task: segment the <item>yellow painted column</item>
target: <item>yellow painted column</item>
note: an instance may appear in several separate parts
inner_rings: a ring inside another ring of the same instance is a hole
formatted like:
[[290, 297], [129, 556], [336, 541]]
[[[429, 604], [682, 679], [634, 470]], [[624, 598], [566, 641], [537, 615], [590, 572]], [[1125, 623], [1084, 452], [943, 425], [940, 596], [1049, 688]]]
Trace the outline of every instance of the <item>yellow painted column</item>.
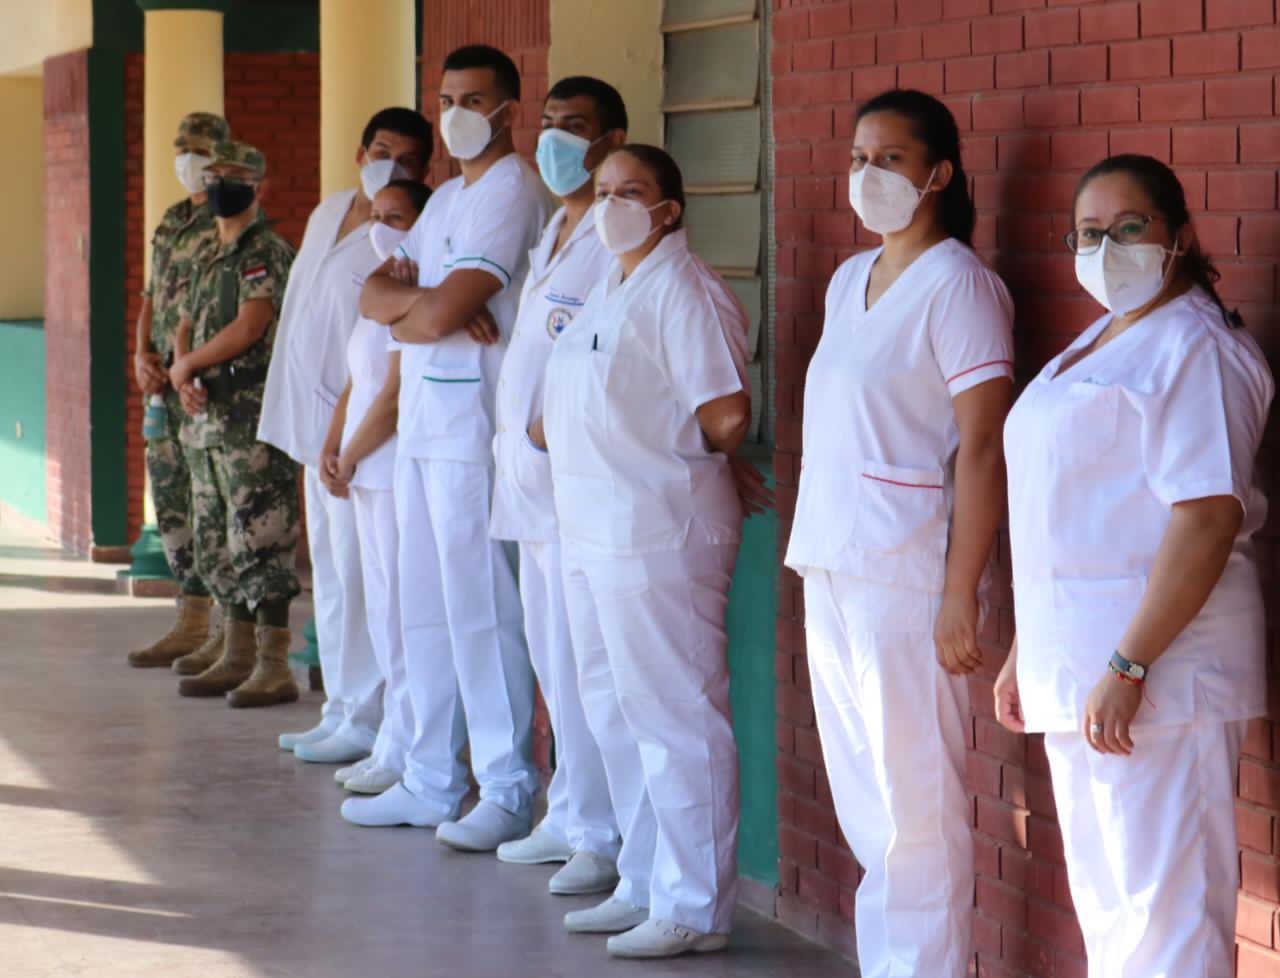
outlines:
[[[144, 242], [148, 243], [145, 257], [144, 280], [149, 279], [151, 258], [149, 243], [153, 229], [159, 224], [166, 210], [186, 194], [176, 178], [174, 167], [175, 149], [173, 145], [181, 118], [195, 110], [224, 115], [224, 85], [223, 4], [212, 0], [208, 9], [164, 9], [164, 4], [141, 0], [144, 11], [145, 68], [144, 73]], [[144, 496], [144, 525], [153, 526], [156, 518], [148, 478]]]
[[551, 42], [548, 55], [550, 84], [570, 75], [586, 75], [598, 78], [616, 87], [626, 103], [630, 124], [630, 141], [663, 145], [662, 87], [663, 37], [661, 29], [663, 6], [662, 0], [629, 0], [619, 3], [603, 3], [598, 0], [550, 0]]
[[6, 139], [16, 150], [8, 153], [2, 169], [4, 177], [0, 182], [0, 214], [4, 215], [6, 233], [0, 237], [0, 319], [41, 319], [44, 309], [44, 227], [43, 80], [36, 77], [0, 77], [0, 118], [4, 119]]
[[[174, 174], [174, 140], [180, 120], [190, 112], [199, 111], [224, 114], [223, 17], [221, 10], [167, 9], [145, 9], [144, 168], [144, 201], [146, 228], [144, 239], [149, 242], [151, 232], [159, 223], [166, 209], [186, 194]], [[149, 276], [150, 253], [145, 257]]]
[[326, 195], [357, 185], [358, 171], [354, 158], [363, 128], [371, 116], [380, 109], [392, 106], [416, 107], [418, 99], [415, 65], [416, 49], [415, 0], [320, 0], [321, 127], [321, 194]]

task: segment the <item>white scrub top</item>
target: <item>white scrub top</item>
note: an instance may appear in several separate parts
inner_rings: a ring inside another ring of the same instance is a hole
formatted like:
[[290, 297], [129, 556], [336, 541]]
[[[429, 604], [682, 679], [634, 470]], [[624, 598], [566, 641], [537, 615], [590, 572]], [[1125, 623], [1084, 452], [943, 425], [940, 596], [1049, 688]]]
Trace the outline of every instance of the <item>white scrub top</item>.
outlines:
[[541, 178], [515, 152], [494, 163], [479, 180], [467, 187], [462, 176], [451, 179], [435, 191], [401, 247], [419, 266], [419, 285], [437, 287], [453, 270], [476, 269], [491, 273], [503, 286], [488, 302], [488, 308], [501, 331], [501, 341], [491, 346], [478, 345], [464, 329], [437, 342], [402, 345], [397, 453], [405, 457], [492, 464], [494, 394], [501, 363], [512, 334], [530, 249], [536, 244], [552, 208]]
[[332, 194], [320, 203], [309, 218], [302, 244], [291, 268], [266, 383], [258, 439], [276, 446], [303, 465], [317, 466], [334, 409], [347, 380], [346, 345], [357, 317], [359, 298], [364, 279], [381, 264], [369, 241], [369, 224], [360, 225], [340, 241], [334, 241], [357, 193], [353, 189]]
[[[389, 327], [361, 316], [356, 323], [347, 347], [348, 366], [352, 387], [348, 400], [342, 439], [342, 451], [346, 449], [387, 380], [392, 352], [388, 347]], [[351, 485], [363, 489], [390, 491], [393, 486], [396, 436], [389, 439], [358, 463]]]
[[555, 344], [547, 367], [544, 423], [550, 452], [555, 501], [562, 538], [607, 554], [627, 555], [680, 549], [689, 543], [731, 543], [740, 540], [742, 512], [726, 456], [710, 450], [694, 412], [706, 402], [748, 389], [746, 374], [747, 315], [723, 279], [690, 252], [685, 230], [669, 233], [626, 281], [618, 263], [593, 290], [583, 311]]
[[1262, 354], [1247, 332], [1227, 328], [1213, 300], [1197, 288], [1150, 314], [1098, 350], [1058, 374], [1063, 361], [1091, 344], [1112, 318], [1104, 315], [1043, 370], [1014, 405], [1005, 429], [1021, 705], [1029, 731], [1063, 732], [1080, 729], [1086, 697], [1106, 672], [1108, 661], [1138, 608], [1175, 503], [1219, 495], [1236, 496], [1245, 514], [1225, 571], [1202, 610], [1151, 668], [1137, 725], [1239, 720], [1265, 714], [1264, 617], [1251, 538], [1265, 520], [1266, 502], [1255, 481], [1255, 459], [1275, 386]]
[[582, 309], [592, 288], [606, 277], [614, 258], [601, 242], [594, 226], [594, 207], [588, 210], [562, 248], [551, 255], [566, 218], [563, 207], [553, 216], [537, 247], [529, 254], [529, 271], [521, 298], [518, 317], [498, 381], [494, 449], [496, 473], [490, 532], [495, 539], [528, 542], [554, 542], [559, 538], [548, 455], [528, 440], [527, 427], [542, 414], [546, 366], [556, 340]]
[[803, 454], [796, 510], [785, 563], [802, 575], [816, 569], [929, 592], [943, 590], [959, 432], [951, 398], [979, 384], [1013, 375], [1012, 302], [1002, 281], [964, 243], [948, 238], [920, 255], [868, 310], [865, 299], [871, 270], [882, 249], [855, 255], [838, 268], [827, 290], [824, 330], [807, 372], [804, 399]]

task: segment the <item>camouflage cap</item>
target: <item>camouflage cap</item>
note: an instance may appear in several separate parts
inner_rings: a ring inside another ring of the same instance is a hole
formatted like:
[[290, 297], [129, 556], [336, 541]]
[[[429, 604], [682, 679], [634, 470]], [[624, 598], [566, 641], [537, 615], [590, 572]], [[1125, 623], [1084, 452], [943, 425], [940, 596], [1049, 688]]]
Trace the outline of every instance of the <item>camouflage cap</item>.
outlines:
[[175, 148], [187, 150], [195, 148], [207, 149], [219, 142], [226, 140], [230, 137], [230, 130], [226, 121], [216, 114], [201, 112], [193, 112], [184, 117], [180, 123], [177, 137], [174, 142]]
[[253, 172], [256, 177], [261, 178], [265, 175], [266, 165], [265, 157], [260, 151], [246, 143], [232, 140], [227, 140], [218, 143], [214, 148], [210, 166], [231, 165], [244, 168]]

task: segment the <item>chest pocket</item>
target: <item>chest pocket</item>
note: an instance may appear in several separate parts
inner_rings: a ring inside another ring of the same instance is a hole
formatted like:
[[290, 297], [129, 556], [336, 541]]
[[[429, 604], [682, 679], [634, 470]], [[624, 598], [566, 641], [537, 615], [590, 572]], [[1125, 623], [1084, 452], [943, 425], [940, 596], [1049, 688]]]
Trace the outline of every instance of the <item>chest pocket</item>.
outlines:
[[1073, 470], [1093, 467], [1115, 445], [1123, 392], [1119, 385], [1086, 380], [1073, 382], [1068, 385], [1062, 397], [1059, 416], [1054, 427], [1055, 447], [1064, 464]]

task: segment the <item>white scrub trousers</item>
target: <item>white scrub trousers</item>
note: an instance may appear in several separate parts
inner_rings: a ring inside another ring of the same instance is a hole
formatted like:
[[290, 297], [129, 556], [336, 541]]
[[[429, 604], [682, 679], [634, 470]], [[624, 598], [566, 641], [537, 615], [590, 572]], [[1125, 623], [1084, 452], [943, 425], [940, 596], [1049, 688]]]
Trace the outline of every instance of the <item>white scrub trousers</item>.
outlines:
[[592, 552], [565, 542], [562, 556], [566, 598], [584, 708], [603, 758], [613, 804], [623, 841], [617, 864], [621, 880], [613, 896], [649, 910], [651, 918], [668, 920], [702, 933], [729, 933], [736, 895], [736, 846], [739, 810], [737, 749], [731, 726], [725, 614], [738, 545], [687, 545], [684, 549], [626, 556]]
[[1097, 753], [1080, 733], [1047, 733], [1045, 741], [1067, 862], [1069, 886], [1086, 945], [1089, 978], [1227, 978], [1234, 973], [1234, 937], [1239, 880], [1235, 811], [1235, 780], [1245, 723], [1211, 721], [1186, 725], [1132, 727], [1134, 751], [1130, 756]]
[[394, 498], [392, 491], [353, 487], [350, 493], [358, 532], [368, 630], [384, 684], [382, 720], [372, 750], [373, 761], [378, 767], [403, 774], [406, 755], [413, 737], [413, 716], [409, 693], [399, 608], [398, 537]]
[[306, 466], [304, 480], [307, 530], [313, 573], [314, 608], [318, 648], [326, 696], [322, 716], [340, 721], [334, 733], [363, 746], [372, 748], [382, 717], [382, 678], [367, 627], [360, 552], [354, 510], [350, 500], [334, 497], [324, 486], [315, 467]]
[[617, 858], [620, 842], [600, 750], [588, 724], [579, 689], [577, 665], [569, 630], [559, 543], [533, 542], [520, 544], [520, 590], [530, 657], [549, 713], [554, 738], [556, 766], [547, 791], [547, 814], [541, 826], [576, 851], [586, 851], [611, 861]]
[[493, 470], [482, 464], [400, 457], [396, 459], [394, 492], [398, 527], [402, 630], [415, 731], [405, 768], [404, 787], [451, 818], [467, 792], [466, 771], [459, 758], [462, 745], [469, 737], [471, 761], [481, 798], [519, 815], [529, 814], [539, 778], [531, 760], [534, 681], [524, 640], [521, 608], [515, 575], [502, 545], [487, 535]]
[[969, 702], [964, 677], [952, 677], [937, 664], [932, 636], [940, 596], [811, 569], [804, 577], [806, 636], [816, 714], [828, 775], [840, 825], [864, 874], [855, 896], [855, 927], [862, 978], [965, 978], [970, 960], [974, 873], [969, 796], [963, 780]]

